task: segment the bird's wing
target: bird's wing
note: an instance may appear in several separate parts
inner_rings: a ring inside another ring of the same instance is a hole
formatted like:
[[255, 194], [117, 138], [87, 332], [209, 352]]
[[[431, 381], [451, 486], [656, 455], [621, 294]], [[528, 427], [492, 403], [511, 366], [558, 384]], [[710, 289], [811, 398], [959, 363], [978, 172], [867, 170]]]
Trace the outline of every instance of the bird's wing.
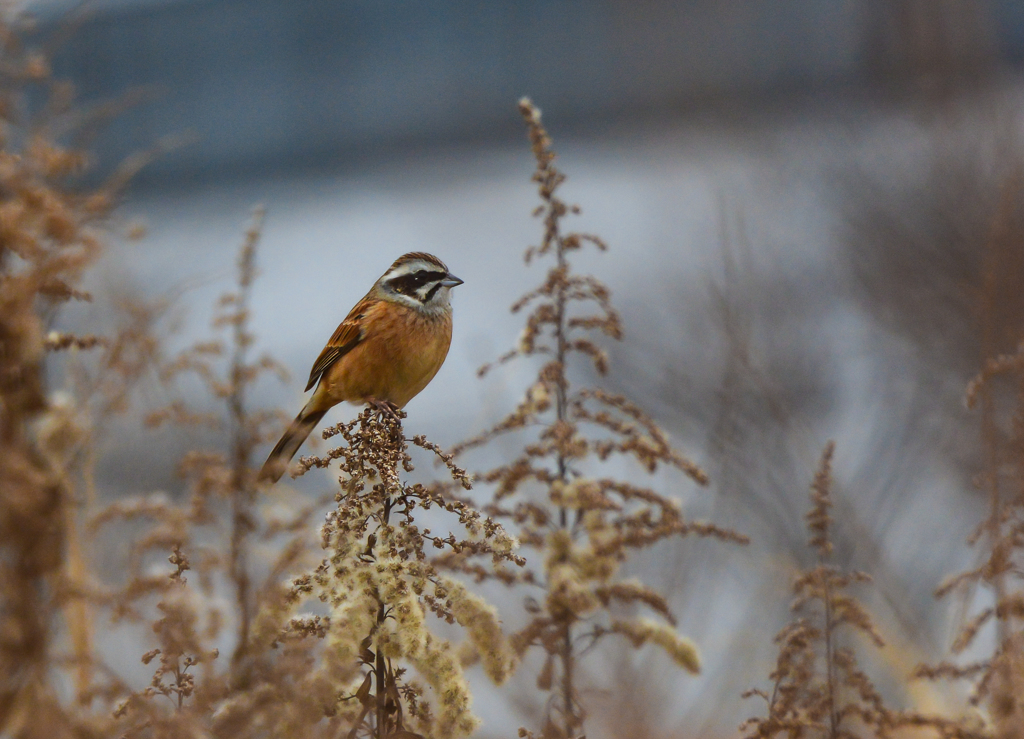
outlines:
[[365, 336], [362, 320], [370, 305], [365, 298], [355, 306], [341, 323], [331, 337], [313, 365], [305, 391], [309, 391], [313, 387], [328, 368], [360, 343]]

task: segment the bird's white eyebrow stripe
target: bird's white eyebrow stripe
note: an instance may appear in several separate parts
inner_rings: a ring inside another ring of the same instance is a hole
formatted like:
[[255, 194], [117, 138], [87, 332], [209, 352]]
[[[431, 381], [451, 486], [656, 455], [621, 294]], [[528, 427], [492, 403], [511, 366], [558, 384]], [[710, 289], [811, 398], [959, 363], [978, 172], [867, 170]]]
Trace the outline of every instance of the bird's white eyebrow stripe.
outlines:
[[421, 260], [415, 260], [398, 266], [391, 269], [383, 276], [383, 280], [388, 281], [419, 271], [426, 271], [430, 272], [437, 271], [445, 271], [444, 267], [438, 264]]

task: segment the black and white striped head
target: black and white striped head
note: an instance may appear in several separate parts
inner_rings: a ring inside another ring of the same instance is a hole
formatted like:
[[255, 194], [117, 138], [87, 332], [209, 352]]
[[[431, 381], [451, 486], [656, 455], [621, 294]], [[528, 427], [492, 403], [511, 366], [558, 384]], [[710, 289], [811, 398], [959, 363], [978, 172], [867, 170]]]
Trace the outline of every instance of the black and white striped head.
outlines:
[[387, 298], [410, 306], [422, 311], [432, 312], [445, 310], [449, 305], [449, 290], [464, 282], [450, 273], [446, 265], [436, 257], [423, 252], [412, 252], [399, 257], [378, 281], [377, 285]]

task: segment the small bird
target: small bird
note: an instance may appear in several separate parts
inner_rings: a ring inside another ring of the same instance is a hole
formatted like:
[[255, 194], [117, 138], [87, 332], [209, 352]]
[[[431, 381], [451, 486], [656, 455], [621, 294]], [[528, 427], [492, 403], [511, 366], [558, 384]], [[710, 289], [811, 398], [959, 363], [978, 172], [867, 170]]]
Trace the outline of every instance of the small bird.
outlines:
[[430, 382], [445, 360], [450, 344], [452, 332], [450, 289], [464, 282], [452, 274], [441, 260], [427, 253], [413, 252], [399, 257], [342, 321], [313, 365], [305, 391], [317, 385], [312, 397], [291, 424], [268, 457], [259, 474], [259, 480], [274, 482], [280, 479], [290, 461], [316, 425], [330, 408], [341, 402], [368, 403], [380, 408], [402, 408]]

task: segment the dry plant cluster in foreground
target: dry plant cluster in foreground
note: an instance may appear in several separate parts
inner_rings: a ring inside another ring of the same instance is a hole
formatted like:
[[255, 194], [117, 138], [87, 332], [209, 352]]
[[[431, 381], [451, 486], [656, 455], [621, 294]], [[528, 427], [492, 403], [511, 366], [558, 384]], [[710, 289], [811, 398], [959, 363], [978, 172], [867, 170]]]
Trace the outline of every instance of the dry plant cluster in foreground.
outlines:
[[[98, 258], [122, 176], [92, 191], [79, 180], [87, 159], [64, 142], [75, 121], [68, 93], [7, 26], [1, 28], [4, 85], [0, 93], [0, 683], [0, 732], [11, 737], [461, 737], [477, 730], [465, 669], [477, 663], [499, 685], [517, 670], [532, 670], [540, 708], [518, 736], [570, 739], [601, 729], [588, 724], [587, 666], [612, 639], [635, 648], [655, 644], [682, 670], [697, 676], [701, 666], [697, 645], [680, 632], [669, 595], [622, 572], [637, 551], [692, 534], [742, 545], [742, 534], [684, 516], [677, 499], [644, 482], [664, 469], [686, 484], [706, 485], [706, 473], [674, 449], [651, 417], [628, 399], [578, 378], [606, 376], [610, 365], [603, 342], [621, 338], [623, 326], [600, 279], [573, 271], [572, 259], [581, 249], [606, 249], [599, 237], [564, 230], [564, 219], [579, 211], [558, 196], [563, 179], [537, 109], [526, 99], [520, 103], [534, 157], [543, 235], [525, 261], [548, 264], [541, 284], [512, 306], [526, 321], [515, 348], [497, 362], [528, 361], [538, 372], [514, 409], [493, 427], [448, 453], [421, 436], [407, 438], [402, 418], [370, 409], [324, 432], [330, 450], [300, 465], [337, 470], [339, 485], [325, 500], [308, 500], [284, 486], [257, 487], [255, 465], [283, 422], [279, 412], [259, 407], [259, 383], [284, 371], [269, 357], [255, 355], [251, 299], [261, 212], [239, 251], [237, 289], [221, 298], [211, 338], [169, 357], [158, 335], [165, 305], [127, 304], [119, 328], [104, 336], [64, 334], [51, 328], [70, 304], [93, 299], [80, 288], [84, 273]], [[994, 429], [989, 470], [983, 477], [992, 507], [974, 542], [987, 553], [981, 567], [952, 579], [941, 591], [983, 585], [994, 600], [966, 625], [953, 651], [965, 651], [987, 625], [995, 625], [995, 650], [974, 664], [921, 667], [919, 677], [970, 680], [973, 708], [938, 717], [889, 707], [857, 660], [863, 641], [882, 645], [867, 611], [849, 592], [869, 579], [831, 565], [832, 445], [827, 446], [815, 480], [807, 522], [818, 563], [794, 582], [796, 620], [778, 634], [779, 660], [767, 683], [750, 691], [765, 707], [740, 727], [745, 737], [857, 737], [902, 735], [1006, 739], [1024, 736], [1024, 596], [1020, 588], [1024, 459], [1024, 363], [1019, 352], [989, 360], [968, 393]], [[146, 414], [147, 434], [178, 426], [201, 444], [178, 460], [181, 495], [142, 494], [105, 501], [94, 484], [105, 427], [133, 415], [139, 382], [156, 376], [168, 403]], [[507, 586], [524, 612], [501, 619], [479, 584], [492, 580]], [[470, 476], [460, 465], [481, 446], [514, 451], [493, 468]], [[417, 461], [440, 461], [445, 479], [425, 482], [412, 474]], [[179, 399], [198, 388], [210, 399], [200, 409]], [[152, 646], [126, 661], [123, 649], [138, 642]]]

